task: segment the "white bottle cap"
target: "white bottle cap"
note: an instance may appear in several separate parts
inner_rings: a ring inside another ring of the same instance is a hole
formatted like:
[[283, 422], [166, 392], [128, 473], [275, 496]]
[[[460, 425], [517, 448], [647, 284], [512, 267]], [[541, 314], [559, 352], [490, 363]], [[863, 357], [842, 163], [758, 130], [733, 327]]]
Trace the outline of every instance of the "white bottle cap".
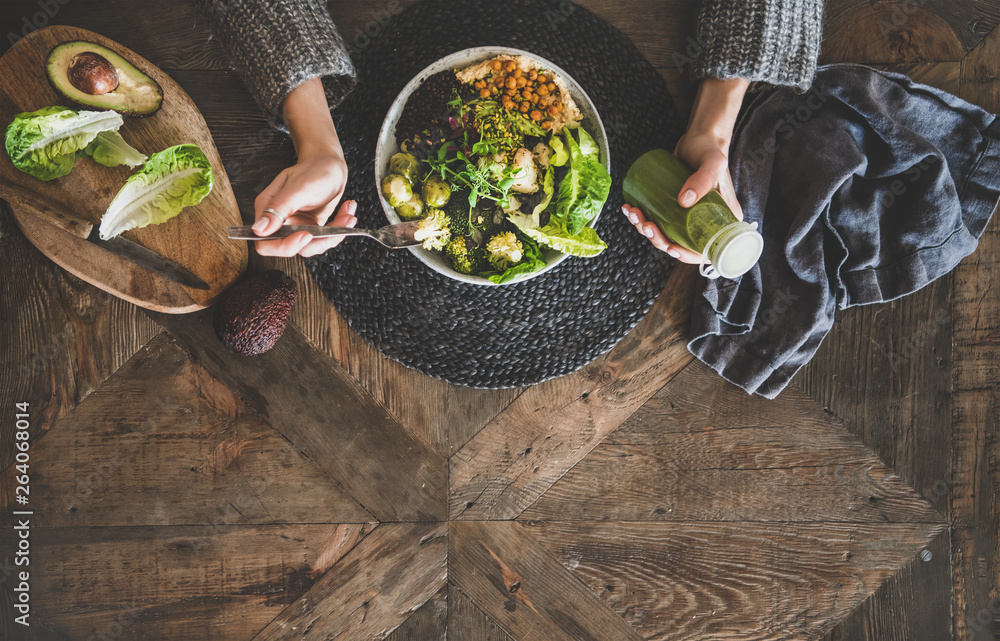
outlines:
[[747, 223], [740, 221], [723, 227], [707, 243], [700, 270], [703, 276], [714, 279], [719, 277], [730, 278], [737, 278], [750, 270], [759, 259], [763, 250], [763, 238], [757, 230], [757, 223]]

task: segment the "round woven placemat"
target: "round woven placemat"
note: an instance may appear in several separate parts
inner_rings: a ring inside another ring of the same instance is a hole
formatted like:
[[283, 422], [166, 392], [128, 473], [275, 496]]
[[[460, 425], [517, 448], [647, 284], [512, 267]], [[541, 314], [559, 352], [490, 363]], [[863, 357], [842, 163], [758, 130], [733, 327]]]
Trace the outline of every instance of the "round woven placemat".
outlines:
[[572, 372], [613, 347], [641, 319], [661, 291], [673, 262], [639, 235], [620, 212], [622, 179], [629, 165], [641, 152], [654, 147], [673, 149], [684, 128], [663, 80], [627, 37], [585, 9], [568, 2], [551, 0], [424, 0], [393, 18], [363, 46], [355, 57], [359, 86], [334, 113], [351, 171], [345, 194], [358, 201], [359, 226], [374, 228], [387, 223], [378, 201], [373, 166], [377, 135], [389, 107], [401, 88], [425, 66], [452, 52], [479, 45], [511, 46], [535, 53], [566, 69], [593, 99], [610, 137], [613, 185], [611, 196], [595, 228], [610, 248], [594, 259], [570, 258], [551, 271], [527, 281], [499, 287], [469, 285], [443, 277], [423, 265], [408, 250], [388, 250], [372, 242], [351, 238], [334, 250], [307, 261], [316, 280], [350, 326], [385, 355], [436, 378], [471, 387], [498, 388], [528, 385]]

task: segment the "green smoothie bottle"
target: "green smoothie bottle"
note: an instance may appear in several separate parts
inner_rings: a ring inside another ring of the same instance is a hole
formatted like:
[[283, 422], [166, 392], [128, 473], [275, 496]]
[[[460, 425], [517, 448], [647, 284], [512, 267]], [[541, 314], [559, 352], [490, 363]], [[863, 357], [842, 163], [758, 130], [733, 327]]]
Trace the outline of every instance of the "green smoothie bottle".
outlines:
[[677, 244], [702, 255], [701, 273], [710, 278], [737, 278], [749, 270], [758, 260], [763, 250], [763, 237], [756, 231], [757, 223], [748, 224], [737, 219], [716, 189], [711, 190], [690, 208], [680, 207], [677, 198], [683, 185], [693, 172], [686, 164], [665, 149], [654, 149], [641, 156], [629, 169], [624, 180], [623, 191], [627, 202], [642, 209], [647, 218], [656, 224], [661, 231]]

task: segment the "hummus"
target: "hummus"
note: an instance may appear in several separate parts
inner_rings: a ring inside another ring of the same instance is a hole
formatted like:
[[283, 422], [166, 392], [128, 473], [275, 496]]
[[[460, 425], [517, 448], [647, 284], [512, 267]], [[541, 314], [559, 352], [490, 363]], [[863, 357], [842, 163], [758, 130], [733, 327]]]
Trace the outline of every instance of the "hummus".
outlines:
[[[532, 72], [544, 75], [548, 82], [554, 83], [556, 90], [541, 97], [539, 107], [544, 109], [557, 104], [560, 110], [554, 115], [546, 114], [546, 120], [551, 120], [551, 129], [557, 133], [568, 123], [578, 123], [582, 118], [582, 114], [572, 97], [563, 79], [556, 74], [539, 66], [533, 59], [522, 55], [513, 56], [506, 54], [501, 54], [456, 72], [456, 76], [460, 83], [466, 84], [494, 77], [495, 71], [493, 63], [498, 60], [505, 68], [499, 73], [508, 74], [505, 63], [513, 61], [515, 69], [520, 69], [520, 74], [526, 77]], [[519, 102], [521, 97], [513, 97], [514, 102]], [[536, 105], [532, 105], [526, 115], [533, 109]]]

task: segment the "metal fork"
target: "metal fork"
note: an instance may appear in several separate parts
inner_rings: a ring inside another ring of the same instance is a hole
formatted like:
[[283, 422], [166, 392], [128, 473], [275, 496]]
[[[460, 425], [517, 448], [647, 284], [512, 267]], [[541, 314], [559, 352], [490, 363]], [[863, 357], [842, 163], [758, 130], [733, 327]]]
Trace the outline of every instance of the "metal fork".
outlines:
[[266, 240], [281, 239], [300, 231], [305, 231], [309, 233], [315, 238], [322, 238], [340, 236], [364, 236], [372, 238], [383, 245], [392, 249], [404, 248], [419, 245], [423, 242], [413, 237], [419, 226], [420, 221], [410, 221], [397, 224], [389, 225], [375, 230], [328, 226], [290, 225], [283, 226], [269, 236], [258, 236], [253, 230], [251, 226], [232, 226], [227, 229], [227, 237], [236, 240]]

